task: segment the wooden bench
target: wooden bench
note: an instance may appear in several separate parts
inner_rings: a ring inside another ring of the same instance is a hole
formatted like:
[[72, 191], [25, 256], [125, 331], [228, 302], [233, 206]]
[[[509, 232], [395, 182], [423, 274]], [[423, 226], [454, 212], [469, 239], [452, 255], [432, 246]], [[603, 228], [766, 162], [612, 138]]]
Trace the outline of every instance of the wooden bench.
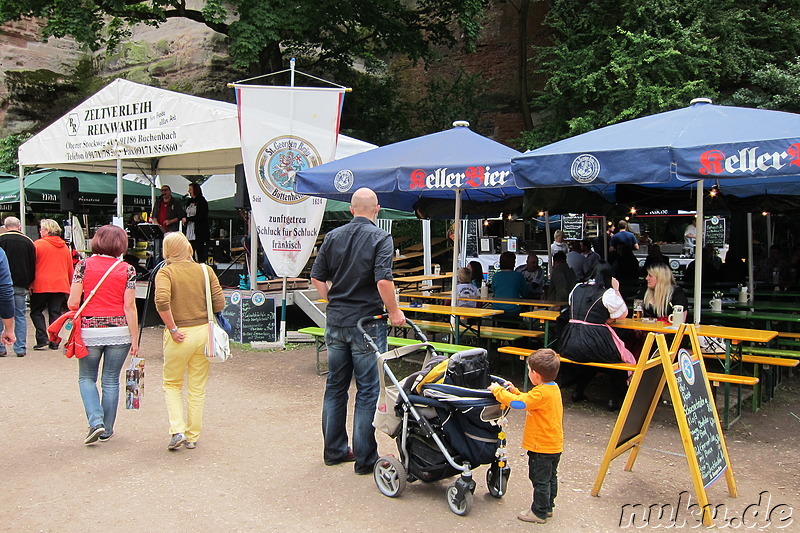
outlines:
[[[759, 377], [763, 383], [757, 386], [755, 392], [759, 408], [760, 406], [762, 384], [764, 394], [767, 400], [773, 399], [777, 388], [781, 381], [781, 368], [793, 368], [800, 365], [800, 352], [791, 350], [758, 346], [741, 346], [741, 359], [742, 363], [754, 364], [754, 377]], [[703, 354], [707, 358], [716, 358], [714, 354]]]
[[[324, 375], [326, 372], [321, 371], [320, 353], [325, 344], [324, 339], [325, 329], [318, 327], [307, 327], [298, 330], [298, 332], [312, 336], [315, 342], [316, 362], [316, 367], [317, 375]], [[462, 346], [453, 344], [436, 342], [429, 342], [436, 351], [441, 353], [451, 355], [458, 352], [473, 349], [469, 346]], [[421, 342], [416, 339], [398, 337], [387, 337], [387, 342], [388, 346], [393, 347], [405, 346]]]
[[[755, 387], [759, 382], [759, 378], [754, 376], [749, 376], [728, 374], [724, 374], [707, 372], [707, 376], [711, 384], [715, 387], [721, 383], [733, 384], [743, 386], [750, 386]], [[589, 366], [605, 369], [614, 370], [633, 371], [637, 365], [622, 362], [618, 363], [590, 362], [577, 362], [564, 357], [560, 357], [560, 362], [578, 365]], [[533, 353], [534, 350], [511, 346], [498, 347], [498, 352], [519, 356], [523, 360]]]
[[[524, 338], [540, 338], [544, 337], [544, 331], [519, 329], [491, 326], [481, 326], [479, 330], [480, 332], [480, 338], [492, 341], [499, 341], [512, 342]], [[445, 322], [422, 320], [415, 320], [414, 324], [418, 326], [421, 330], [436, 333], [451, 333], [452, 331], [450, 324]], [[463, 335], [475, 337], [479, 335], [476, 330], [468, 329], [460, 333]], [[408, 328], [408, 326], [399, 326], [401, 327]]]

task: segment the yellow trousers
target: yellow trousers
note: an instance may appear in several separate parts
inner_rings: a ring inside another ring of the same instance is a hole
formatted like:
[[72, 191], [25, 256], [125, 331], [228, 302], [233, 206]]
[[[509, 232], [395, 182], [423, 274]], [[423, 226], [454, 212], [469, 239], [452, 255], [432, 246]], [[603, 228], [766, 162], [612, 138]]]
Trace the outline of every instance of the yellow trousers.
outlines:
[[[205, 400], [205, 390], [210, 364], [204, 353], [208, 337], [208, 324], [180, 328], [186, 338], [181, 342], [175, 342], [168, 330], [164, 329], [163, 340], [164, 355], [163, 384], [170, 426], [169, 434], [184, 433], [188, 442], [197, 442], [202, 428], [202, 418]], [[186, 417], [184, 419], [183, 397], [182, 392], [185, 373], [188, 378], [188, 391]]]

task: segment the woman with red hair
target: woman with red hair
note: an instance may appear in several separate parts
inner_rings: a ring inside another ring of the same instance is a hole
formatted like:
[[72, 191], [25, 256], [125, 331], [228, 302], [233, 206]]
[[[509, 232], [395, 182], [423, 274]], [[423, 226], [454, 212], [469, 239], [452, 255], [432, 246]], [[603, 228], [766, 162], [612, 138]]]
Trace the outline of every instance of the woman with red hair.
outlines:
[[[112, 438], [119, 399], [120, 373], [128, 354], [138, 355], [138, 319], [136, 306], [135, 285], [136, 272], [132, 265], [118, 261], [127, 249], [128, 242], [126, 232], [118, 226], [107, 225], [99, 228], [91, 242], [92, 255], [76, 265], [68, 303], [70, 309], [77, 310], [99, 284], [104, 275], [109, 272], [102, 282], [101, 290], [97, 290], [82, 310], [79, 318], [83, 341], [88, 350], [88, 355], [79, 359], [79, 387], [89, 425], [89, 432], [83, 443], [88, 445], [98, 441], [104, 442]], [[102, 390], [102, 400], [97, 388], [97, 381], [101, 359], [103, 363], [101, 382]]]

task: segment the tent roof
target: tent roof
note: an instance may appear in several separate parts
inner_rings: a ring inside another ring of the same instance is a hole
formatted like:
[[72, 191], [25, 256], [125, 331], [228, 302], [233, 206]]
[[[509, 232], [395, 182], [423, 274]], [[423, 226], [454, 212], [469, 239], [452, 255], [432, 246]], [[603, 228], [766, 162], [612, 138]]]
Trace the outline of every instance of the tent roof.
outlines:
[[[116, 158], [119, 153], [125, 173], [186, 175], [230, 173], [236, 164], [242, 163], [237, 108], [235, 104], [197, 97], [117, 79], [112, 82], [19, 147], [19, 163], [27, 167], [43, 167], [96, 172], [116, 173]], [[368, 149], [374, 145], [339, 135], [338, 158]]]

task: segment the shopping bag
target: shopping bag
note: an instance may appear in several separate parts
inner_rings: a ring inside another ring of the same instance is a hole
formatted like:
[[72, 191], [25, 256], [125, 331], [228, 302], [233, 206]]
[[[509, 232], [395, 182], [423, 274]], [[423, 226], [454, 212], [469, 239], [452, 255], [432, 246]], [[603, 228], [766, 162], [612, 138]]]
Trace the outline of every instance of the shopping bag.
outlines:
[[229, 343], [229, 336], [222, 328], [213, 321], [209, 323], [209, 335], [205, 350], [205, 354], [208, 360], [212, 362], [225, 362], [231, 355]]
[[125, 387], [126, 409], [139, 410], [143, 396], [144, 388], [144, 376], [145, 360], [142, 358], [132, 357], [128, 368], [125, 373]]

